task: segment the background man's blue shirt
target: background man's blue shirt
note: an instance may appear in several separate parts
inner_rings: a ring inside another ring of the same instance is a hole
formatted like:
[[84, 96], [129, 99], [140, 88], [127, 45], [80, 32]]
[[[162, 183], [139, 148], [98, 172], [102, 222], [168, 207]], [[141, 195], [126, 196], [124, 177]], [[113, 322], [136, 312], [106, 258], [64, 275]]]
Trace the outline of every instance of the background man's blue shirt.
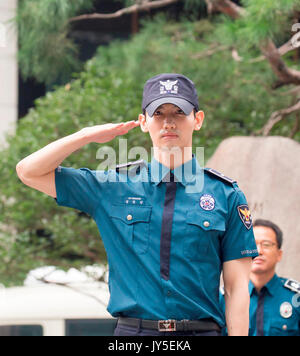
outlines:
[[[204, 183], [202, 191], [186, 194], [187, 181], [183, 179], [176, 184], [177, 189], [174, 208], [169, 265], [169, 279], [162, 278], [160, 271], [160, 250], [163, 212], [166, 189], [165, 177], [170, 171], [155, 160], [136, 171], [136, 175], [151, 177], [151, 169], [161, 168], [156, 181], [133, 181], [124, 179], [125, 173], [113, 170], [105, 171], [93, 171], [86, 168], [78, 169], [59, 167], [54, 171], [58, 205], [74, 208], [90, 214], [96, 222], [106, 250], [109, 266], [109, 285], [111, 296], [107, 310], [114, 316], [124, 316], [155, 320], [166, 319], [196, 319], [213, 318], [219, 325], [224, 326], [224, 316], [219, 303], [219, 281], [223, 263], [230, 260], [258, 256], [252, 229], [247, 229], [239, 216], [238, 206], [247, 204], [244, 195], [235, 183], [230, 184], [202, 171], [194, 156], [192, 162], [203, 175]], [[200, 205], [200, 199], [204, 194], [212, 196], [215, 202], [212, 210], [204, 210]], [[177, 167], [173, 172], [175, 176], [179, 172]], [[181, 167], [191, 164], [191, 160]]]
[[[300, 336], [300, 297], [294, 299], [296, 293], [284, 286], [287, 279], [281, 278], [276, 275], [265, 285], [266, 291], [264, 297], [263, 308], [262, 310], [263, 316], [262, 320], [263, 336]], [[257, 315], [259, 295], [256, 290], [251, 280], [249, 284], [250, 304], [250, 313], [249, 336], [257, 336]], [[225, 310], [225, 304], [224, 297], [220, 296], [220, 302], [223, 310]], [[284, 310], [283, 306], [288, 304], [288, 313], [284, 316]], [[291, 307], [293, 312], [289, 311]]]

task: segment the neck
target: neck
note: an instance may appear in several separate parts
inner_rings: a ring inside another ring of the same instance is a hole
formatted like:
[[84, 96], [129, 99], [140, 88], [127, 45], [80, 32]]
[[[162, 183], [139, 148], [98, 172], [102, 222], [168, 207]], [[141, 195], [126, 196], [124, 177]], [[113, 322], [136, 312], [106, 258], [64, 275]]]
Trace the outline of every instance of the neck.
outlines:
[[263, 287], [273, 278], [275, 274], [275, 270], [273, 270], [266, 273], [251, 273], [250, 275], [250, 279], [254, 286], [258, 293], [259, 292], [260, 292]]
[[159, 162], [165, 166], [172, 170], [173, 169], [184, 164], [192, 159], [192, 147], [184, 147], [184, 149], [177, 147], [170, 148], [166, 147], [154, 147], [154, 158]]

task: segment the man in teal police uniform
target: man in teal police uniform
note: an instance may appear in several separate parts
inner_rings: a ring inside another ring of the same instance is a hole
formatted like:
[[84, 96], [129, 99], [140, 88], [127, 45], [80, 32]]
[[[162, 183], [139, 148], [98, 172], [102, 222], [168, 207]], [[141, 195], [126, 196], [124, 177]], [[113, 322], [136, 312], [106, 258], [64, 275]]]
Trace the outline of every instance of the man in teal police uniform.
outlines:
[[[276, 224], [267, 220], [259, 219], [254, 222], [254, 231], [257, 247], [258, 245], [259, 256], [253, 260], [252, 270], [250, 276], [249, 291], [251, 299], [250, 306], [250, 336], [300, 336], [300, 283], [294, 280], [278, 277], [275, 272], [276, 266], [280, 261], [283, 253], [282, 248], [283, 239], [281, 230]], [[224, 300], [221, 296], [221, 303], [224, 309]]]
[[[220, 327], [224, 326], [225, 319], [219, 304], [219, 281], [222, 268], [229, 293], [226, 318], [231, 335], [244, 334], [248, 329], [247, 307], [249, 303], [248, 285], [251, 261], [257, 254], [252, 228], [251, 218], [245, 197], [235, 181], [211, 169], [202, 169], [192, 153], [192, 134], [201, 128], [204, 117], [203, 111], [199, 111], [198, 96], [193, 82], [183, 75], [171, 73], [158, 75], [148, 80], [144, 88], [142, 110], [138, 120], [119, 124], [108, 124], [85, 128], [79, 132], [52, 143], [22, 160], [17, 166], [18, 175], [24, 183], [55, 198], [58, 205], [74, 208], [89, 214], [96, 222], [106, 249], [109, 267], [109, 280], [110, 298], [108, 310], [113, 316], [120, 318], [114, 335], [220, 335]], [[85, 168], [77, 169], [62, 167], [61, 162], [74, 151], [91, 142], [104, 143], [138, 126], [145, 132], [149, 132], [154, 148], [154, 156], [150, 164], [142, 160], [119, 165], [113, 170], [102, 171]]]

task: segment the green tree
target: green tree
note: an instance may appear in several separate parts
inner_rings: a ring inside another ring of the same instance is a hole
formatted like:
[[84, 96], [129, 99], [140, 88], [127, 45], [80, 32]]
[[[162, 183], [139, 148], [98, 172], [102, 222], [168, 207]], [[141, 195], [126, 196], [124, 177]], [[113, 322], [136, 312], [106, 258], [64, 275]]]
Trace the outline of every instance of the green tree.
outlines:
[[91, 9], [95, 0], [79, 0], [75, 1], [59, 0], [47, 0], [43, 1], [35, 0], [20, 0], [18, 6], [16, 20], [19, 38], [19, 63], [22, 75], [25, 79], [29, 77], [34, 77], [37, 81], [51, 84], [58, 81], [61, 83], [70, 78], [71, 72], [82, 70], [82, 65], [78, 59], [78, 49], [73, 40], [68, 36], [70, 27], [68, 19], [82, 11]]
[[[1, 197], [0, 202], [0, 281], [5, 284], [20, 283], [30, 269], [48, 264], [64, 268], [77, 267], [96, 262], [104, 262], [106, 258], [96, 225], [89, 217], [75, 210], [58, 207], [54, 200], [22, 184], [16, 176], [15, 165], [24, 157], [53, 141], [88, 126], [104, 123], [136, 119], [141, 110], [142, 88], [146, 79], [160, 72], [180, 72], [193, 79], [198, 90], [201, 108], [207, 114], [203, 129], [194, 135], [194, 146], [205, 146], [205, 159], [209, 158], [221, 140], [229, 136], [255, 134], [268, 123], [271, 114], [291, 105], [298, 94], [290, 92], [294, 84], [273, 85], [280, 79], [274, 71], [270, 61], [261, 55], [261, 43], [265, 43], [261, 37], [256, 44], [239, 43], [235, 35], [240, 28], [236, 19], [232, 20], [226, 15], [212, 16], [208, 19], [192, 22], [184, 19], [180, 22], [169, 22], [162, 15], [149, 22], [144, 22], [142, 31], [127, 42], [114, 42], [108, 47], [99, 47], [97, 55], [85, 64], [84, 70], [65, 86], [58, 87], [36, 102], [36, 106], [19, 124], [16, 135], [8, 139], [9, 147], [0, 153], [2, 178], [0, 182]], [[97, 168], [99, 161], [95, 156], [99, 145], [89, 144], [63, 162], [64, 166]], [[293, 136], [297, 141], [300, 137], [299, 130], [295, 129], [296, 111], [275, 125], [270, 132], [275, 135]], [[151, 143], [149, 136], [136, 129], [128, 133], [128, 148], [139, 145], [150, 149]], [[296, 74], [300, 64], [293, 59], [294, 51], [289, 50], [284, 55], [284, 65]], [[288, 30], [278, 47], [290, 40], [290, 34]], [[114, 140], [110, 145], [118, 150], [118, 140]], [[294, 22], [288, 15], [286, 21]]]
[[[25, 79], [32, 77], [37, 81], [51, 86], [55, 83], [63, 84], [67, 82], [71, 77], [72, 72], [80, 72], [83, 68], [83, 64], [78, 57], [79, 49], [72, 36], [72, 25], [76, 22], [91, 18], [108, 20], [135, 12], [136, 10], [133, 5], [137, 5], [139, 9], [136, 11], [143, 11], [154, 8], [164, 8], [165, 4], [170, 4], [180, 1], [178, 0], [148, 1], [118, 0], [112, 0], [119, 5], [124, 5], [124, 8], [115, 14], [97, 14], [97, 16], [93, 13], [94, 5], [102, 0], [78, 0], [74, 1], [64, 0], [20, 0], [17, 13], [15, 20], [18, 30], [19, 38], [19, 52], [18, 52], [20, 68], [22, 75]], [[83, 14], [86, 10], [88, 14]]]
[[[21, 71], [25, 78], [32, 76], [38, 80], [48, 84], [63, 83], [69, 79], [72, 71], [78, 71], [82, 68], [82, 64], [77, 58], [77, 48], [73, 40], [68, 35], [71, 25], [77, 22], [91, 19], [96, 20], [108, 20], [118, 18], [130, 14], [134, 17], [140, 12], [148, 12], [155, 9], [163, 10], [166, 6], [178, 3], [183, 3], [186, 10], [196, 16], [206, 7], [209, 14], [220, 12], [224, 14], [215, 35], [219, 42], [233, 47], [234, 53], [237, 60], [256, 60], [251, 57], [253, 53], [250, 49], [256, 48], [263, 54], [262, 60], [268, 60], [271, 68], [276, 77], [276, 81], [272, 85], [272, 90], [287, 85], [300, 85], [300, 72], [296, 69], [299, 58], [299, 50], [296, 61], [290, 61], [290, 55], [284, 61], [281, 57], [292, 51], [296, 51], [291, 39], [292, 24], [300, 21], [300, 0], [291, 0], [265, 1], [263, 5], [260, 0], [242, 0], [240, 5], [230, 0], [112, 0], [125, 6], [112, 14], [91, 13], [96, 0], [77, 1], [76, 3], [65, 0], [46, 0], [42, 2], [35, 0], [21, 0], [18, 12], [17, 21], [20, 34], [20, 50], [19, 55]], [[297, 96], [292, 91], [291, 104], [287, 107], [273, 112], [265, 126], [258, 132], [267, 136], [275, 125], [287, 116], [295, 113], [296, 118], [291, 137], [296, 133], [300, 125], [299, 105]], [[238, 55], [241, 50], [244, 54], [243, 58]], [[90, 12], [82, 14], [86, 10]], [[138, 22], [137, 16], [134, 21]]]

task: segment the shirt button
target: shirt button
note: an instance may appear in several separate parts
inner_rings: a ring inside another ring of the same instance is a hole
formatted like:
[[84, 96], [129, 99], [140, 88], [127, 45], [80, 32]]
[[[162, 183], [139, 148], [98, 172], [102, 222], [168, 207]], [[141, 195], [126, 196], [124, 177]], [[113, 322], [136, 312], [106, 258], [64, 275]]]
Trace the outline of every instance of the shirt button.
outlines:
[[130, 221], [133, 219], [132, 215], [127, 215], [127, 220]]
[[287, 325], [283, 325], [282, 328], [283, 330], [287, 330]]
[[207, 221], [206, 221], [202, 224], [206, 227], [209, 227], [210, 225], [211, 224]]

